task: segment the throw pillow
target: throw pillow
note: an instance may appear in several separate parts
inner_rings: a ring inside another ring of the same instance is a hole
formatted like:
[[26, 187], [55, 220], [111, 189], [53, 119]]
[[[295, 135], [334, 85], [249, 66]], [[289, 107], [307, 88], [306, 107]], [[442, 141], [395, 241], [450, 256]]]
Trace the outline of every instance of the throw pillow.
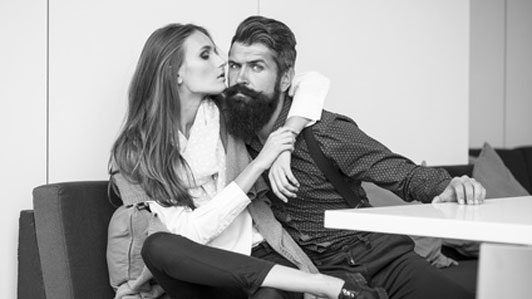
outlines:
[[[442, 240], [439, 238], [416, 236], [410, 236], [413, 240], [415, 244], [415, 252], [426, 259], [430, 263], [438, 268], [444, 268], [456, 263], [455, 261], [444, 255], [441, 251]], [[368, 182], [362, 182], [362, 186], [366, 193], [369, 201], [371, 205], [376, 207], [383, 206], [399, 205], [416, 204], [420, 204], [420, 202], [404, 202], [401, 198], [390, 191]]]
[[479, 157], [474, 162], [473, 177], [483, 185], [486, 189], [486, 198], [512, 197], [515, 196], [524, 196], [529, 195], [526, 189], [521, 186], [489, 143], [485, 143]]

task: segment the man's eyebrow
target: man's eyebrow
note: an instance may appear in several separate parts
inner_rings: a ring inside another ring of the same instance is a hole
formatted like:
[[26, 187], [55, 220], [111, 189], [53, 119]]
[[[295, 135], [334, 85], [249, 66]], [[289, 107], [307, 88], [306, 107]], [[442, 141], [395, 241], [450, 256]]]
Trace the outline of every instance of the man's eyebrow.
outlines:
[[232, 59], [230, 59], [229, 58], [228, 63], [240, 65], [245, 64], [257, 64], [261, 63], [264, 64], [268, 65], [267, 64], [266, 60], [259, 58], [260, 59], [250, 60], [251, 61], [238, 62]]
[[257, 59], [255, 60], [248, 61], [245, 63], [250, 64], [255, 64], [260, 63], [267, 64], [265, 60], [263, 59]]

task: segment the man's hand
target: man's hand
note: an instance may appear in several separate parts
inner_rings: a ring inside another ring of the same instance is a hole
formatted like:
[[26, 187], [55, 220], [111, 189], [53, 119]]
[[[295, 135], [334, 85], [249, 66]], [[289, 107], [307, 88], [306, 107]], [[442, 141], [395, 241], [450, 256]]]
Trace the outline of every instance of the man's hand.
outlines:
[[287, 151], [283, 151], [277, 158], [272, 165], [269, 172], [269, 178], [272, 190], [277, 197], [283, 201], [287, 203], [289, 197], [292, 198], [296, 197], [295, 191], [297, 192], [299, 185], [299, 183], [293, 174], [291, 170], [290, 164], [291, 160], [291, 152]]
[[451, 202], [458, 202], [459, 204], [463, 204], [474, 205], [483, 203], [486, 195], [486, 191], [484, 187], [478, 182], [473, 178], [464, 175], [461, 177], [457, 177], [453, 178], [449, 184], [441, 194], [437, 196], [433, 199], [432, 203]]

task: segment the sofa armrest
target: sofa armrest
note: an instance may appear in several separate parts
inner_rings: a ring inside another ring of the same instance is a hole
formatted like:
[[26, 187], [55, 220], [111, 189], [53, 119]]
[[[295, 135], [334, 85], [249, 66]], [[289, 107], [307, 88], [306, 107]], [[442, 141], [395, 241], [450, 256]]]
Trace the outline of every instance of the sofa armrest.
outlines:
[[25, 298], [46, 299], [41, 268], [35, 228], [34, 210], [21, 210], [19, 217], [18, 257], [17, 295], [17, 298]]
[[96, 182], [74, 182], [45, 185], [35, 188], [33, 192], [33, 199], [37, 236], [45, 290], [47, 298], [99, 298], [111, 298], [115, 295], [109, 283], [106, 261], [106, 249], [108, 224], [112, 214], [116, 208], [109, 202], [107, 193], [108, 181], [98, 181]]

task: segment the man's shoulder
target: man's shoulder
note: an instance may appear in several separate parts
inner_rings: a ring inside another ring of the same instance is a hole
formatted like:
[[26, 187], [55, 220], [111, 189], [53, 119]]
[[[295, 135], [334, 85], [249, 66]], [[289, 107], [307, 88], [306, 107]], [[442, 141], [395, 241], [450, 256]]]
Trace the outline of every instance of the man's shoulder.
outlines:
[[322, 115], [320, 121], [315, 124], [314, 127], [315, 130], [327, 130], [333, 127], [343, 127], [347, 128], [351, 127], [358, 128], [357, 124], [351, 117], [338, 113], [333, 112], [326, 110], [322, 110]]

